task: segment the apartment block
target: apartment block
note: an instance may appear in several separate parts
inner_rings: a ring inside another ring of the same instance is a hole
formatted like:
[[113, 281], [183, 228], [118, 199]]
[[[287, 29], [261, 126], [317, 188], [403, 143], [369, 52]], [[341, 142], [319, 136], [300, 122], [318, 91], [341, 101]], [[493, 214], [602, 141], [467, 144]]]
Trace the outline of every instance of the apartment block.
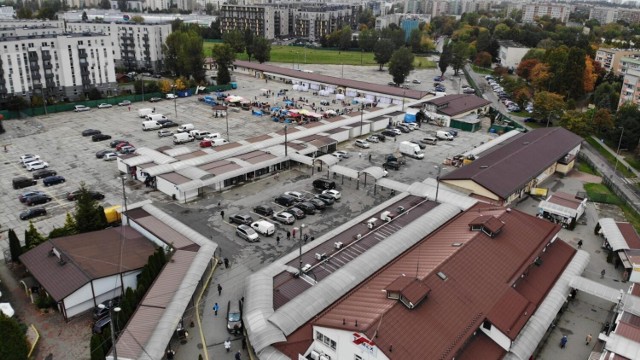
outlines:
[[630, 57], [635, 55], [640, 57], [640, 51], [636, 50], [599, 48], [596, 52], [595, 59], [607, 72], [612, 72], [619, 76], [623, 71], [623, 66], [621, 60], [626, 57]]
[[[617, 74], [626, 74], [629, 70], [633, 70], [640, 71], [640, 56], [636, 55], [637, 56], [622, 57], [620, 60], [620, 72]], [[637, 51], [636, 54], [638, 54]]]
[[83, 33], [74, 34], [50, 34], [0, 38], [0, 99], [12, 95], [29, 97], [36, 95], [60, 100], [64, 98], [74, 99], [83, 98], [94, 87], [106, 94], [116, 90], [115, 66], [109, 38], [105, 34]]
[[0, 38], [7, 37], [17, 37], [37, 35], [57, 34], [61, 34], [65, 32], [64, 28], [55, 27], [44, 24], [37, 26], [20, 26], [22, 27], [6, 26], [0, 21]]
[[593, 7], [590, 11], [589, 19], [594, 19], [598, 21], [602, 25], [612, 23], [617, 21], [618, 15], [618, 9], [609, 7]]
[[622, 104], [630, 102], [640, 107], [640, 70], [628, 69], [624, 76], [623, 83], [620, 95], [619, 103], [618, 107], [620, 107]]
[[64, 20], [42, 20], [10, 19], [0, 18], [0, 28], [26, 28], [49, 27], [53, 27], [63, 29], [65, 28]]
[[558, 4], [545, 4], [542, 3], [538, 4], [527, 4], [522, 6], [523, 15], [522, 16], [522, 22], [535, 22], [535, 20], [544, 16], [548, 16], [551, 18], [557, 19], [564, 23], [568, 21], [571, 9], [571, 6]]
[[140, 24], [130, 23], [93, 23], [69, 22], [66, 29], [71, 32], [88, 32], [105, 34], [108, 38], [111, 52], [117, 66], [126, 68], [128, 70], [145, 69], [151, 71], [160, 71], [163, 67], [163, 59], [162, 46], [168, 36], [171, 32], [171, 24], [148, 24], [144, 23]]
[[517, 68], [521, 60], [526, 54], [530, 49], [529, 48], [517, 43], [510, 40], [504, 40], [499, 42], [500, 47], [499, 50], [499, 57], [501, 66], [509, 68]]

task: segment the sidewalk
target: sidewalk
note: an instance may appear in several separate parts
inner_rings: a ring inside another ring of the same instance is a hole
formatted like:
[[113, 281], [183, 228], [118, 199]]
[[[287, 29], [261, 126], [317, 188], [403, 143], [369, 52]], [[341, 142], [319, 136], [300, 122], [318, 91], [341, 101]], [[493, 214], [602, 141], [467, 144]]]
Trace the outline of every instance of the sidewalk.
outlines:
[[634, 174], [636, 178], [640, 177], [640, 171], [637, 170], [626, 162], [623, 156], [618, 154], [612, 149], [607, 145], [595, 136], [590, 136], [594, 139], [605, 149], [612, 155], [616, 158], [617, 158], [620, 166], [623, 166], [627, 168], [630, 172], [634, 173]]

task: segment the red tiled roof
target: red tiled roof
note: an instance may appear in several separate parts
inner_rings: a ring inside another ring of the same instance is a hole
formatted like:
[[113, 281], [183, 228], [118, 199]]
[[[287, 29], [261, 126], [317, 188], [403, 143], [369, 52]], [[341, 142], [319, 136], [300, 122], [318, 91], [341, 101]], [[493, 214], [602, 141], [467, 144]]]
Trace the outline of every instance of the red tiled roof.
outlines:
[[505, 199], [541, 173], [555, 162], [561, 159], [571, 150], [581, 143], [583, 139], [562, 127], [536, 129], [515, 138], [497, 149], [471, 163], [442, 176], [440, 180], [472, 180], [500, 197]]
[[[467, 341], [492, 311], [496, 322], [503, 327], [511, 326], [510, 336], [517, 334], [542, 298], [539, 294], [546, 294], [576, 251], [561, 241], [554, 241], [543, 254], [542, 250], [559, 230], [559, 226], [515, 210], [510, 211], [478, 203], [389, 264], [311, 321], [313, 325], [362, 332], [370, 339], [374, 338], [378, 348], [388, 356], [399, 359], [422, 359], [450, 359], [460, 354]], [[429, 297], [414, 309], [409, 309], [396, 300], [388, 299], [382, 290], [401, 275], [416, 274], [431, 290]], [[494, 216], [505, 224], [500, 236], [491, 238], [482, 232], [469, 230], [469, 222], [481, 215]], [[500, 303], [517, 298], [521, 299], [513, 314], [503, 317], [498, 316], [496, 308]], [[525, 271], [529, 274], [515, 286], [519, 296], [514, 293], [512, 286]], [[542, 266], [531, 265], [537, 257], [543, 258]], [[522, 306], [526, 300], [534, 306]], [[453, 247], [452, 243], [463, 243], [458, 247]], [[393, 344], [393, 354], [387, 351]], [[293, 359], [297, 354], [288, 353]], [[446, 276], [446, 281], [438, 275]]]
[[616, 222], [616, 224], [622, 234], [622, 235], [630, 249], [640, 249], [640, 237], [631, 224], [626, 222]]

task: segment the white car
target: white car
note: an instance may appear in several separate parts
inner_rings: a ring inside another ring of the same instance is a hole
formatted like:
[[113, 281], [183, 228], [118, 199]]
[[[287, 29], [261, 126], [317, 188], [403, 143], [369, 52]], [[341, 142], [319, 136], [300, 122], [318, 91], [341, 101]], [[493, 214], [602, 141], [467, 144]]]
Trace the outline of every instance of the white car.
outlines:
[[38, 160], [40, 159], [39, 155], [29, 154], [25, 154], [20, 157], [20, 161], [23, 165], [27, 163], [33, 161]]
[[416, 84], [421, 84], [421, 81], [417, 79], [415, 79], [411, 81], [413, 82], [411, 83]]
[[102, 109], [103, 108], [110, 108], [113, 106], [110, 104], [106, 103], [102, 103], [98, 105], [98, 108]]
[[26, 169], [29, 171], [39, 170], [44, 169], [48, 167], [48, 163], [47, 163], [43, 161], [33, 161], [35, 162], [31, 162], [26, 165]]
[[158, 137], [165, 137], [173, 135], [173, 132], [170, 130], [163, 129], [158, 131]]
[[118, 158], [118, 154], [114, 152], [112, 152], [104, 155], [103, 160], [106, 161], [112, 161], [117, 159]]
[[357, 146], [363, 148], [369, 148], [370, 146], [368, 142], [364, 140], [357, 139], [356, 141], [355, 139], [355, 146]]
[[305, 196], [301, 193], [296, 191], [288, 191], [284, 193], [284, 194], [292, 197], [296, 199], [296, 201], [304, 201], [306, 200]]
[[80, 112], [89, 111], [92, 110], [88, 107], [83, 105], [76, 105], [74, 109], [75, 112]]
[[341, 160], [341, 159], [345, 159], [349, 158], [349, 156], [347, 152], [343, 151], [336, 151], [331, 154], [336, 157]]
[[283, 224], [288, 225], [292, 224], [294, 223], [296, 218], [291, 214], [287, 212], [281, 212], [273, 215], [273, 219]]
[[367, 142], [374, 143], [379, 143], [380, 140], [379, 139], [376, 135], [373, 135], [369, 136], [366, 140]]
[[168, 94], [166, 94], [166, 99], [174, 99], [178, 98], [178, 96], [174, 94], [170, 93]]
[[418, 124], [416, 123], [405, 123], [404, 125], [408, 127], [411, 131], [414, 131], [418, 129]]
[[339, 191], [331, 189], [332, 190], [325, 190], [321, 193], [332, 197], [336, 200], [338, 200], [341, 198], [341, 194]]

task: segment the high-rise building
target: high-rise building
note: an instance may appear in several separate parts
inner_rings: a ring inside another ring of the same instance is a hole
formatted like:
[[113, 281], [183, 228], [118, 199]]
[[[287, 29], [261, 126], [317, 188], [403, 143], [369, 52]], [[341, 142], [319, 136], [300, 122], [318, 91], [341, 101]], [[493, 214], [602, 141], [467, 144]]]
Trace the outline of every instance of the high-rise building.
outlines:
[[557, 19], [564, 23], [568, 21], [571, 9], [570, 5], [543, 3], [538, 3], [534, 4], [527, 4], [522, 6], [522, 21], [526, 23], [527, 22], [535, 22], [538, 18], [542, 18], [543, 16], [547, 16], [553, 19]]
[[604, 69], [608, 72], [612, 72], [617, 75], [621, 74], [623, 71], [623, 65], [621, 61], [626, 57], [634, 55], [640, 55], [640, 51], [634, 50], [633, 50], [601, 48], [596, 51], [595, 59], [601, 66]]
[[618, 107], [619, 107], [625, 103], [632, 103], [636, 105], [636, 106], [640, 106], [640, 70], [628, 69], [624, 76]]

